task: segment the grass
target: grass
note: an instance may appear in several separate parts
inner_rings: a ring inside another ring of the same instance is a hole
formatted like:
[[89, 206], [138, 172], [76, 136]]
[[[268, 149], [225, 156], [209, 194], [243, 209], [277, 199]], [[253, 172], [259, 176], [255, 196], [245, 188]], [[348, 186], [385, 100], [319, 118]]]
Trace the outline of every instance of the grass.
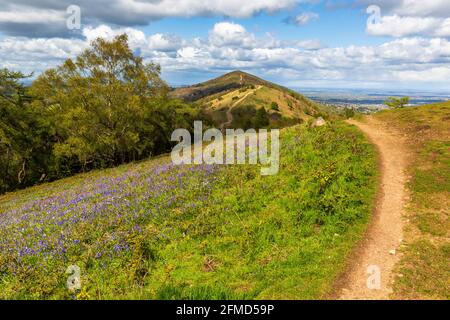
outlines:
[[[201, 92], [195, 100], [197, 105], [202, 108], [205, 114], [209, 116], [212, 122], [218, 127], [227, 121], [226, 113], [231, 107], [235, 113], [239, 113], [240, 119], [236, 116], [230, 127], [238, 127], [237, 124], [245, 125], [253, 115], [255, 110], [261, 108], [265, 108], [270, 115], [270, 126], [276, 128], [290, 126], [294, 124], [305, 122], [321, 116], [327, 119], [338, 119], [339, 117], [332, 109], [321, 105], [310, 100], [298, 93], [289, 89], [277, 85], [243, 72], [231, 72], [221, 77], [187, 88], [182, 88], [175, 90], [172, 94], [179, 97], [188, 96], [193, 92], [197, 91]], [[273, 108], [274, 104], [278, 107]]]
[[[308, 129], [305, 125], [283, 130], [281, 140], [280, 173], [274, 176], [263, 177], [256, 166], [172, 166], [167, 157], [85, 174], [0, 197], [0, 298], [7, 299], [318, 299], [329, 293], [337, 276], [344, 269], [347, 256], [366, 229], [372, 209], [376, 188], [376, 155], [374, 149], [357, 129], [342, 123], [333, 123], [324, 127]], [[82, 290], [74, 294], [66, 289], [66, 270], [69, 265], [78, 265], [81, 270]]]
[[[292, 96], [289, 91], [283, 91], [277, 88], [257, 85], [254, 89], [248, 88], [238, 89], [221, 94], [207, 97], [197, 102], [203, 106], [205, 114], [209, 115], [213, 123], [218, 126], [228, 121], [226, 114], [229, 109], [232, 108], [233, 120], [229, 127], [232, 128], [246, 128], [255, 127], [252, 123], [257, 109], [261, 108], [265, 108], [269, 116], [270, 127], [275, 128], [281, 128], [291, 126], [299, 123], [306, 122], [317, 117], [322, 116], [328, 119], [332, 115], [328, 112], [319, 110], [318, 106], [300, 96]], [[276, 104], [278, 111], [272, 108], [272, 104]]]
[[408, 217], [411, 222], [406, 231], [406, 243], [402, 250], [404, 254], [397, 269], [398, 275], [395, 282], [393, 297], [401, 299], [450, 299], [450, 222], [449, 218], [450, 198], [450, 102], [382, 112], [376, 116], [389, 124], [402, 130], [406, 135], [412, 155], [408, 170], [411, 177], [409, 184], [411, 200], [408, 210]]

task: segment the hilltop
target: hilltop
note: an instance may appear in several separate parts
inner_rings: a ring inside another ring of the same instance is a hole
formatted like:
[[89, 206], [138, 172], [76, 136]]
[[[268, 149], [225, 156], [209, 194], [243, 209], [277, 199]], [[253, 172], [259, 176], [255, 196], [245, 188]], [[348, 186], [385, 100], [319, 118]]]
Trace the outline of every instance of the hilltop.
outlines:
[[239, 89], [245, 85], [269, 85], [270, 83], [250, 74], [240, 71], [234, 71], [214, 79], [190, 86], [174, 89], [173, 95], [178, 98], [185, 101], [192, 102], [197, 101], [205, 97], [230, 91], [231, 90]]
[[172, 91], [172, 96], [187, 102], [195, 103], [214, 124], [223, 128], [244, 128], [269, 126], [274, 127], [283, 127], [306, 121], [319, 116], [327, 117], [329, 113], [324, 107], [308, 99], [302, 95], [292, 90], [241, 71], [234, 71], [217, 78], [191, 86], [176, 89]]

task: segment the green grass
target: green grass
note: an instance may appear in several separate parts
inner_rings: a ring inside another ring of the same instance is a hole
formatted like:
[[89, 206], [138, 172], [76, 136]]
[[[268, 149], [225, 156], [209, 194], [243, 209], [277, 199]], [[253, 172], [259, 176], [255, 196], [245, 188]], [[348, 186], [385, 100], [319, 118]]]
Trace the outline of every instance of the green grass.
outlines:
[[377, 117], [406, 133], [412, 155], [408, 169], [411, 179], [408, 187], [411, 193], [411, 202], [408, 209], [409, 218], [412, 223], [408, 225], [405, 239], [406, 245], [403, 249], [404, 255], [397, 269], [399, 275], [396, 279], [394, 297], [404, 299], [450, 299], [450, 243], [449, 239], [450, 235], [450, 130], [449, 122], [450, 118], [450, 102], [417, 107], [381, 112]]
[[[0, 212], [30, 240], [29, 247], [43, 237], [42, 232], [34, 231], [35, 226], [53, 232], [45, 238], [49, 241], [64, 233], [70, 236], [65, 251], [52, 255], [41, 254], [26, 256], [18, 266], [16, 253], [5, 250], [12, 235], [3, 225], [0, 258], [0, 298], [43, 299], [117, 299], [317, 299], [329, 294], [338, 275], [344, 270], [347, 256], [365, 232], [372, 210], [377, 181], [375, 150], [357, 129], [342, 123], [333, 123], [324, 127], [309, 129], [302, 125], [282, 131], [279, 175], [263, 177], [255, 166], [227, 166], [209, 171], [178, 168], [162, 171], [169, 158], [164, 158], [74, 177], [0, 197]], [[66, 224], [58, 225], [39, 210], [52, 210], [44, 200], [53, 197], [69, 201], [60, 209], [71, 218], [76, 218], [80, 208], [90, 211], [102, 203], [106, 214], [90, 217], [89, 223]], [[83, 289], [74, 297], [65, 287], [67, 265], [80, 265]], [[29, 220], [24, 223], [14, 220], [10, 211], [23, 208]], [[84, 194], [89, 195], [79, 208], [69, 205], [71, 199]], [[148, 189], [154, 190], [154, 185], [162, 185], [163, 192], [144, 199]], [[125, 245], [115, 252], [112, 245]], [[106, 192], [98, 193], [96, 188], [100, 185]], [[57, 241], [50, 249], [59, 250]], [[111, 199], [110, 190], [118, 192]]]

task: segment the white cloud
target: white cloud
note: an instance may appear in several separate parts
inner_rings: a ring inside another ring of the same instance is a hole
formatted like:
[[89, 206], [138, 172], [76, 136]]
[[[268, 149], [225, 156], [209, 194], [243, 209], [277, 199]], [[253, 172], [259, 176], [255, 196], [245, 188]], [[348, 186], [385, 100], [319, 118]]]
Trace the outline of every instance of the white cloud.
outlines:
[[32, 39], [16, 37], [11, 37], [0, 40], [0, 59], [2, 67], [5, 67], [27, 73], [35, 72], [37, 74], [60, 63], [64, 60], [75, 56], [79, 54], [87, 47], [87, 43], [83, 40], [54, 38], [55, 39]]
[[82, 33], [86, 38], [90, 42], [100, 37], [110, 40], [116, 36], [125, 33], [128, 35], [128, 38], [131, 45], [132, 46], [140, 44], [144, 41], [146, 41], [146, 37], [143, 32], [134, 28], [121, 28], [113, 29], [106, 25], [101, 25], [97, 27], [88, 27], [84, 28]]
[[307, 50], [316, 50], [320, 49], [325, 48], [325, 46], [321, 41], [316, 39], [311, 39], [313, 40], [303, 40], [297, 41], [295, 42], [295, 46]]
[[429, 68], [424, 70], [408, 70], [398, 71], [393, 73], [395, 78], [407, 82], [448, 82], [450, 78], [450, 66], [442, 66], [440, 67]]
[[11, 0], [0, 0], [0, 27], [3, 33], [10, 35], [49, 37], [58, 36], [68, 37], [73, 35], [67, 31], [64, 20], [68, 17], [66, 10], [68, 6], [75, 4], [81, 8], [82, 22], [90, 25], [109, 24], [121, 26], [128, 26], [147, 25], [153, 21], [169, 17], [223, 16], [238, 18], [247, 18], [262, 12], [273, 12], [292, 7], [301, 2], [308, 2], [312, 0], [254, 0], [250, 1], [234, 0], [115, 0], [79, 0], [75, 1], [71, 0], [14, 0], [15, 5]]
[[191, 47], [186, 47], [179, 49], [177, 52], [177, 58], [186, 59], [195, 59], [205, 57], [206, 53], [197, 48]]
[[151, 17], [185, 16], [212, 15], [223, 15], [233, 17], [243, 18], [251, 16], [261, 11], [265, 10], [271, 12], [290, 7], [300, 2], [299, 0], [265, 0], [253, 1], [231, 0], [224, 1], [210, 0], [166, 0], [145, 2], [136, 0], [121, 0], [116, 2], [115, 7], [122, 9], [125, 12], [132, 12], [142, 14]]
[[82, 33], [88, 42], [90, 42], [100, 37], [111, 40], [116, 36], [125, 33], [128, 35], [129, 44], [133, 48], [138, 48], [142, 50], [144, 54], [153, 51], [157, 51], [168, 52], [175, 51], [183, 45], [183, 40], [178, 37], [172, 35], [157, 33], [147, 37], [143, 32], [137, 29], [128, 27], [124, 28], [118, 28], [114, 29], [109, 26], [101, 25], [95, 28], [89, 27], [84, 28]]
[[414, 35], [445, 36], [450, 36], [450, 19], [444, 19], [432, 17], [417, 17], [392, 15], [393, 16], [382, 16], [379, 22], [367, 25], [367, 32], [369, 35], [380, 36], [385, 36], [402, 37]]
[[44, 21], [49, 24], [54, 23], [58, 23], [65, 22], [66, 20], [65, 12], [55, 10], [30, 8], [25, 6], [17, 6], [13, 5], [7, 10], [0, 10], [0, 23], [9, 23], [26, 24], [43, 23]]
[[247, 32], [245, 28], [241, 25], [230, 22], [222, 22], [214, 25], [213, 29], [209, 32], [209, 39], [210, 43], [216, 46], [236, 46], [251, 47], [254, 43], [255, 40], [253, 35]]
[[141, 53], [147, 61], [153, 61], [161, 64], [164, 72], [175, 74], [185, 72], [221, 72], [234, 69], [243, 69], [263, 75], [279, 74], [279, 82], [287, 81], [306, 82], [322, 81], [361, 82], [368, 83], [372, 82], [393, 81], [423, 83], [444, 82], [449, 79], [450, 59], [450, 40], [437, 37], [431, 38], [417, 37], [397, 39], [379, 45], [365, 46], [353, 46], [330, 48], [324, 47], [318, 40], [282, 41], [268, 35], [259, 37], [249, 32], [241, 25], [230, 22], [214, 24], [207, 39], [182, 39], [172, 35], [158, 33], [148, 36], [138, 29], [130, 28], [112, 28], [108, 26], [100, 26], [96, 28], [87, 28], [83, 30], [84, 39], [32, 39], [17, 37], [7, 37], [0, 40], [0, 61], [8, 61], [7, 67], [28, 72], [33, 71], [40, 72], [47, 68], [60, 64], [64, 59], [75, 56], [88, 46], [88, 42], [100, 36], [111, 38], [116, 35], [125, 32], [129, 35], [131, 47]]
[[393, 12], [403, 15], [412, 16], [422, 16], [424, 17], [429, 16], [446, 17], [450, 16], [450, 6], [448, 0], [405, 0], [401, 1], [391, 1], [395, 4]]
[[426, 18], [418, 17], [403, 17], [396, 15], [392, 16], [382, 16], [379, 22], [380, 23], [368, 24], [367, 28], [367, 32], [369, 35], [382, 36], [387, 36], [402, 37], [411, 35], [416, 34], [431, 33], [436, 29], [439, 24], [439, 19], [431, 17]]
[[369, 23], [366, 30], [369, 35], [379, 36], [404, 37], [418, 35], [432, 37], [450, 37], [450, 4], [448, 0], [405, 0], [399, 1], [395, 0], [358, 0], [362, 5], [375, 5], [380, 7], [380, 20], [376, 23]]
[[436, 36], [445, 37], [450, 37], [450, 18], [448, 18], [444, 20], [436, 30], [435, 32], [434, 32]]
[[383, 15], [391, 15], [396, 14], [402, 16], [431, 17], [435, 17], [446, 18], [450, 16], [450, 8], [448, 0], [356, 0], [355, 2], [365, 7], [372, 5], [376, 5], [380, 7]]
[[317, 13], [311, 12], [304, 12], [298, 15], [293, 19], [293, 23], [294, 23], [299, 26], [303, 26], [309, 23], [314, 20], [316, 20], [320, 17], [319, 16]]
[[152, 35], [147, 39], [148, 43], [148, 47], [150, 50], [161, 51], [166, 52], [175, 51], [181, 47], [184, 43], [184, 41], [180, 38], [175, 36], [164, 34], [158, 33], [153, 35]]

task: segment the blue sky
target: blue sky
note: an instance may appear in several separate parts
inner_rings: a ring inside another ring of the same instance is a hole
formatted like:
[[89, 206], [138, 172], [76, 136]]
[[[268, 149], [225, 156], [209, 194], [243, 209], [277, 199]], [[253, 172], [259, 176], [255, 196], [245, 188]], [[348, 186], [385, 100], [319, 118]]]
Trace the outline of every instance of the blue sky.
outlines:
[[[57, 2], [45, 0], [18, 0], [13, 3], [8, 0], [0, 0], [0, 66], [23, 71], [39, 73], [77, 55], [97, 37], [111, 38], [123, 32], [129, 33], [130, 45], [147, 60], [161, 64], [164, 78], [173, 85], [188, 84], [205, 80], [231, 70], [240, 69], [291, 87], [366, 88], [373, 89], [411, 89], [449, 91], [450, 69], [450, 7], [447, 0], [254, 0], [250, 2], [242, 0], [215, 1], [205, 0], [97, 0], [62, 0]], [[80, 10], [80, 29], [67, 30], [68, 5], [76, 5]], [[374, 19], [369, 25], [366, 10], [371, 5], [380, 11], [372, 11]]]
[[[168, 18], [153, 22], [141, 29], [147, 34], [156, 33], [172, 33], [180, 36], [184, 38], [207, 37], [210, 29], [216, 23], [226, 21], [238, 23], [243, 26], [249, 31], [257, 35], [262, 35], [266, 33], [273, 33], [278, 39], [287, 40], [295, 40], [315, 38], [321, 40], [325, 44], [330, 46], [367, 45], [380, 44], [388, 38], [386, 37], [372, 37], [367, 35], [366, 30], [367, 15], [364, 7], [350, 7], [343, 9], [328, 10], [324, 2], [316, 5], [299, 5], [291, 9], [270, 13], [263, 12], [249, 18], [211, 17], [177, 18]], [[314, 12], [320, 15], [318, 19], [300, 27], [294, 24], [289, 24], [284, 21], [285, 19], [302, 13], [303, 12]]]

